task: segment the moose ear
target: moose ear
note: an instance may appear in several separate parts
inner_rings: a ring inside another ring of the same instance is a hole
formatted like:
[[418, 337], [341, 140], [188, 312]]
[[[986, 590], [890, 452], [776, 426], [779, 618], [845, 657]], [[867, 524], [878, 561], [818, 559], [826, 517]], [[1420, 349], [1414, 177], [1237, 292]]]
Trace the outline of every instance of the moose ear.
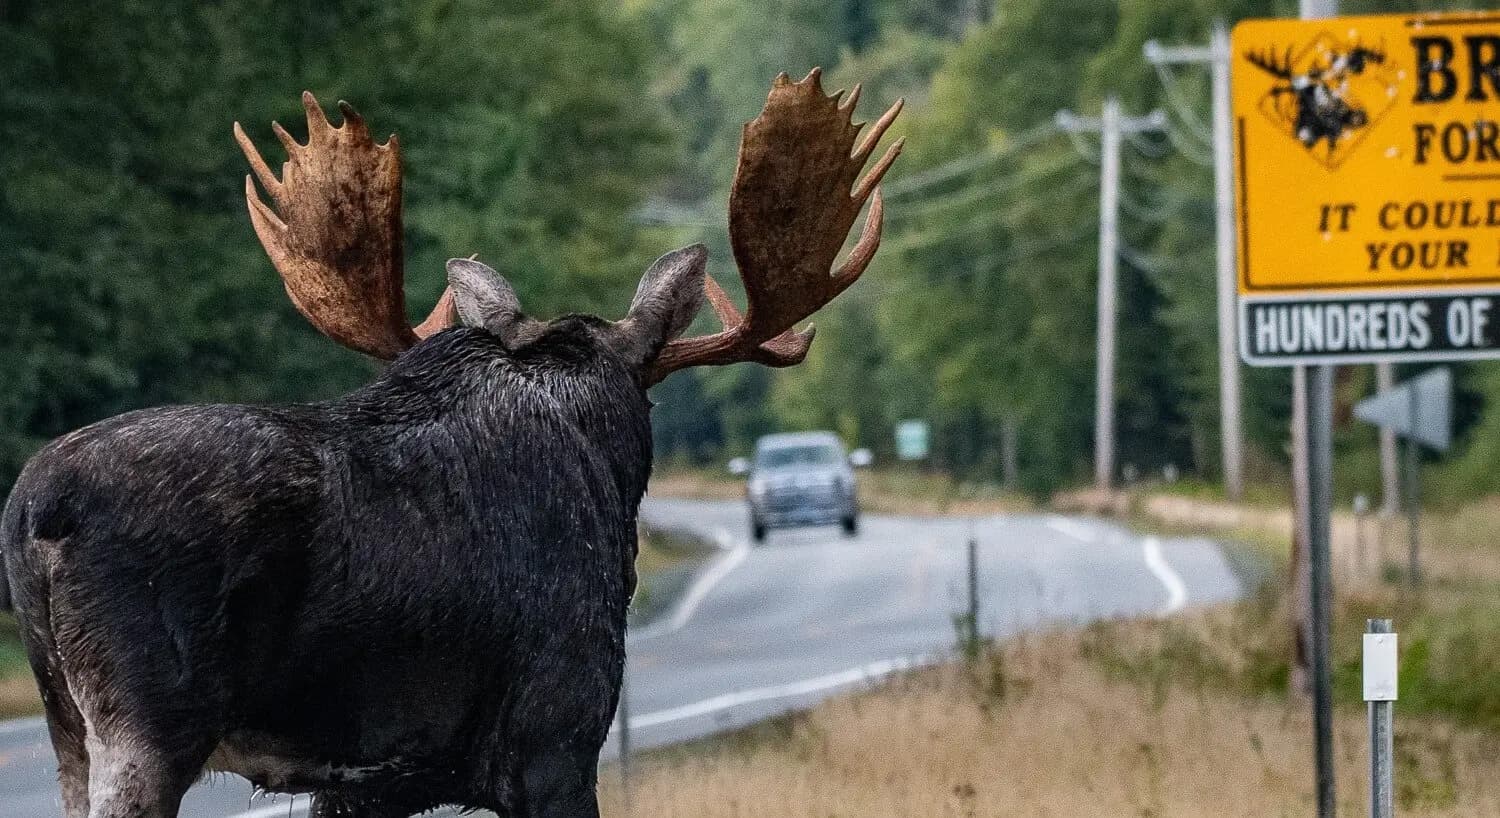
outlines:
[[454, 305], [462, 325], [484, 329], [496, 335], [509, 344], [517, 329], [531, 322], [521, 311], [519, 301], [512, 287], [495, 271], [483, 263], [470, 259], [450, 259], [446, 266], [447, 278], [453, 291]]
[[692, 322], [704, 301], [707, 249], [700, 243], [667, 253], [656, 260], [641, 279], [627, 316], [615, 325], [619, 348], [631, 363], [640, 366], [653, 361], [665, 344], [681, 335]]

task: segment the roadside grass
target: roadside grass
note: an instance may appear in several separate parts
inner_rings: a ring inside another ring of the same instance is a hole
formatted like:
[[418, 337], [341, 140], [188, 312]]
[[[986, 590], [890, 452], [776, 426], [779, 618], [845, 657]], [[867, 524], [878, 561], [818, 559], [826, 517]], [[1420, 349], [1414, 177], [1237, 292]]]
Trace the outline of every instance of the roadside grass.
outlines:
[[[973, 667], [957, 663], [896, 678], [871, 691], [844, 695], [804, 713], [638, 760], [632, 790], [638, 816], [953, 816], [1123, 814], [1157, 816], [1309, 814], [1313, 808], [1311, 726], [1307, 699], [1289, 683], [1294, 641], [1286, 587], [1289, 515], [1267, 502], [1235, 507], [1188, 493], [1131, 497], [1129, 522], [1141, 529], [1238, 541], [1232, 550], [1258, 565], [1259, 587], [1242, 601], [1163, 620], [1112, 621], [993, 645]], [[1338, 567], [1332, 640], [1340, 807], [1348, 814], [1364, 813], [1366, 772], [1364, 709], [1360, 694], [1360, 637], [1367, 617], [1392, 617], [1401, 639], [1400, 700], [1396, 708], [1397, 796], [1402, 814], [1449, 816], [1500, 815], [1500, 599], [1500, 499], [1430, 513], [1422, 539], [1427, 580], [1418, 592], [1404, 587], [1405, 531], [1400, 521], [1374, 522], [1356, 532], [1352, 516], [1336, 520], [1334, 565]], [[601, 797], [611, 815], [627, 815], [616, 774], [601, 778]]]
[[[1202, 500], [1222, 501], [1225, 497], [1224, 489], [1221, 484], [1189, 477], [1171, 482], [1156, 482], [1148, 484], [1139, 490], [1145, 492], [1179, 496]], [[1288, 487], [1278, 482], [1252, 481], [1243, 484], [1241, 504], [1257, 507], [1281, 507], [1287, 503]]]
[[0, 613], [0, 719], [34, 715], [41, 711], [41, 702], [20, 639], [16, 621], [10, 613]]
[[[1463, 506], [1426, 513], [1420, 534], [1424, 582], [1416, 591], [1406, 586], [1408, 534], [1404, 518], [1382, 519], [1373, 515], [1360, 522], [1348, 513], [1335, 514], [1332, 559], [1335, 599], [1332, 634], [1335, 690], [1345, 702], [1359, 701], [1359, 643], [1367, 617], [1392, 617], [1401, 641], [1401, 712], [1433, 715], [1500, 733], [1500, 498], [1486, 498]], [[1136, 498], [1131, 523], [1138, 528], [1231, 539], [1246, 545], [1269, 562], [1276, 582], [1217, 619], [1199, 620], [1201, 647], [1221, 656], [1226, 653], [1262, 660], [1237, 677], [1241, 693], [1284, 693], [1293, 640], [1285, 584], [1288, 571], [1290, 516], [1284, 508], [1258, 508], [1226, 514], [1227, 504], [1208, 500], [1192, 508], [1160, 495]], [[1181, 648], [1184, 624], [1167, 621], [1159, 629]], [[1168, 641], [1143, 653], [1167, 656]]]
[[[1203, 649], [1202, 637], [1233, 610], [1193, 614], [1179, 624], [1144, 621], [1022, 638], [992, 648], [972, 666], [957, 663], [908, 674], [870, 691], [840, 696], [803, 713], [690, 747], [642, 755], [633, 766], [632, 811], [626, 810], [616, 768], [601, 775], [601, 800], [608, 816], [843, 816], [1306, 815], [1313, 810], [1311, 727], [1307, 707], [1297, 700], [1224, 683], [1220, 674], [1258, 665], [1255, 659], [1227, 662]], [[1458, 816], [1500, 814], [1500, 777], [1495, 776], [1500, 734], [1408, 712], [1405, 689], [1397, 709], [1398, 797], [1403, 814]], [[1336, 711], [1335, 736], [1341, 807], [1348, 815], [1364, 813], [1364, 711], [1344, 705]]]
[[[1424, 583], [1415, 591], [1406, 585], [1408, 532], [1403, 518], [1385, 519], [1372, 515], [1360, 522], [1347, 512], [1334, 514], [1332, 562], [1335, 598], [1332, 637], [1335, 692], [1341, 702], [1359, 702], [1360, 638], [1367, 617], [1390, 617], [1401, 637], [1401, 713], [1433, 716], [1500, 734], [1500, 498], [1486, 498], [1463, 506], [1427, 512], [1421, 530]], [[1293, 638], [1287, 588], [1291, 517], [1284, 507], [1233, 507], [1218, 499], [1186, 504], [1181, 496], [1150, 495], [1133, 498], [1130, 522], [1134, 527], [1179, 535], [1197, 535], [1232, 540], [1265, 560], [1273, 580], [1250, 598], [1211, 616], [1160, 623], [1153, 643], [1118, 640], [1108, 624], [1096, 626], [1100, 656], [1113, 671], [1129, 670], [1136, 675], [1196, 673], [1194, 662], [1229, 689], [1244, 695], [1286, 695]]]

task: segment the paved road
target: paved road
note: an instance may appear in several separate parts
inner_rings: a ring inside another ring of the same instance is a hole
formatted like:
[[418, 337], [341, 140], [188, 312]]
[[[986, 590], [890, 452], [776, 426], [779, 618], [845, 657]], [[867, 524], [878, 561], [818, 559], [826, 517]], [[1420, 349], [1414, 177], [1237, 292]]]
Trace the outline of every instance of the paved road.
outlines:
[[[714, 539], [721, 547], [672, 608], [654, 623], [631, 633], [627, 690], [632, 743], [637, 747], [659, 746], [743, 725], [941, 656], [954, 645], [953, 614], [963, 608], [967, 520], [867, 515], [860, 536], [846, 540], [833, 528], [772, 533], [766, 545], [747, 545], [748, 522], [741, 503], [650, 499], [641, 513], [653, 525], [689, 529]], [[1108, 521], [1045, 515], [986, 517], [972, 523], [979, 544], [981, 625], [986, 635], [1001, 636], [1049, 625], [1128, 615], [1169, 614], [1183, 607], [1232, 599], [1241, 589], [1218, 547], [1206, 540], [1141, 538]], [[39, 722], [0, 723], [0, 814], [9, 818], [59, 816], [51, 752]], [[248, 782], [222, 775], [193, 789], [181, 813], [189, 818], [273, 818], [303, 814], [307, 799], [252, 798]], [[618, 730], [605, 754], [615, 755]]]

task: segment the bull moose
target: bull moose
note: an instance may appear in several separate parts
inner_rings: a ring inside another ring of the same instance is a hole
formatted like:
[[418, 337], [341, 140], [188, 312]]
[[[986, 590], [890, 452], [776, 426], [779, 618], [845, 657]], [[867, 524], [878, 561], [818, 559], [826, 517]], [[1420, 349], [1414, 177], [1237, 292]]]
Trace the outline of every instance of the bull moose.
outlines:
[[[646, 271], [623, 320], [575, 314], [544, 322], [525, 316], [510, 285], [479, 260], [448, 261], [448, 288], [430, 318], [413, 328], [405, 320], [398, 140], [378, 145], [352, 107], [335, 128], [309, 93], [305, 145], [272, 124], [289, 157], [278, 179], [237, 124], [234, 133], [252, 168], [245, 191], [252, 224], [299, 312], [332, 340], [391, 363], [373, 383], [335, 401], [287, 406], [203, 405], [151, 408], [108, 419], [55, 440], [28, 462], [0, 518], [0, 543], [24, 643], [43, 698], [67, 818], [162, 818], [175, 815], [185, 790], [205, 771], [236, 772], [270, 793], [311, 793], [313, 815], [389, 818], [449, 804], [515, 816], [596, 816], [596, 763], [615, 711], [625, 655], [626, 610], [635, 586], [636, 516], [652, 465], [648, 388], [679, 368], [747, 361], [782, 367], [803, 360], [813, 335], [793, 328], [857, 280], [879, 247], [882, 206], [877, 184], [901, 150], [898, 141], [862, 179], [863, 167], [901, 108], [892, 105], [861, 140], [851, 118], [859, 90], [824, 95], [817, 70], [799, 83], [779, 75], [762, 112], [744, 128], [728, 212], [731, 245], [749, 303], [743, 314], [705, 272], [706, 250], [696, 245], [665, 254]], [[718, 333], [681, 339], [706, 296], [724, 325]], [[869, 212], [858, 241], [836, 269], [837, 256], [868, 199]]]

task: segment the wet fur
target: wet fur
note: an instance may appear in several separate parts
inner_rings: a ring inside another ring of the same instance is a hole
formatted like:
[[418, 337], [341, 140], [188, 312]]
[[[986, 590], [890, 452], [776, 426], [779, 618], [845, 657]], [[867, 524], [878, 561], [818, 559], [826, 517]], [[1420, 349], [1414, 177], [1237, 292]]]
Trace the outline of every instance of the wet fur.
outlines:
[[[183, 790], [209, 766], [241, 772], [269, 791], [314, 791], [319, 815], [406, 815], [448, 802], [514, 816], [596, 815], [594, 769], [615, 708], [623, 666], [626, 606], [635, 586], [636, 513], [650, 470], [649, 405], [635, 368], [600, 340], [597, 318], [560, 318], [515, 350], [484, 330], [451, 329], [407, 351], [374, 384], [330, 403], [272, 408], [229, 405], [166, 407], [115, 417], [58, 439], [28, 463], [0, 520], [0, 543], [26, 647], [46, 703], [69, 816], [173, 815]], [[123, 779], [110, 779], [100, 765], [135, 765]], [[129, 793], [109, 789], [111, 780], [131, 780]]]

